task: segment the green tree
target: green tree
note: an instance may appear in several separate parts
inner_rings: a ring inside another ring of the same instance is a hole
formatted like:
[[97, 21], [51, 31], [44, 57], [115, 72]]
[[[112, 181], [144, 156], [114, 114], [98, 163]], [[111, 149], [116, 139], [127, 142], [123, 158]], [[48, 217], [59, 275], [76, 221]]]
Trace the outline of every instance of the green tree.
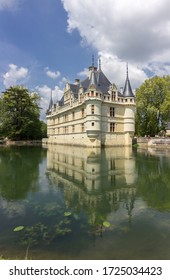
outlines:
[[136, 92], [137, 107], [136, 108], [136, 134], [142, 136], [147, 135], [154, 136], [158, 134], [162, 131], [166, 131], [166, 126], [169, 118], [170, 106], [170, 76], [160, 77], [156, 76], [145, 81]]
[[35, 93], [30, 93], [28, 89], [24, 87], [20, 86], [11, 87], [4, 92], [2, 94], [0, 101], [0, 132], [3, 136], [13, 140], [34, 139], [41, 139], [41, 123], [39, 119], [40, 113], [40, 109], [39, 105], [40, 97]]
[[41, 121], [41, 130], [42, 138], [47, 138], [47, 124], [45, 122]]

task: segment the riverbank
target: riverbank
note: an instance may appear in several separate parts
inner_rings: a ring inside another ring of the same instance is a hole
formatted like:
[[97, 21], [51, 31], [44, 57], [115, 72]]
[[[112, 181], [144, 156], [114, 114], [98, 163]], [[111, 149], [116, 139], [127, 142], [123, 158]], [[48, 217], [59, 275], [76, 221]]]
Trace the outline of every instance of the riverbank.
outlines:
[[167, 138], [163, 137], [140, 137], [138, 138], [134, 138], [133, 144], [137, 144], [140, 147], [154, 147], [165, 148], [169, 148], [170, 150], [170, 139], [168, 136]]
[[1, 140], [0, 143], [0, 145], [11, 146], [15, 146], [13, 145], [18, 146], [29, 146], [42, 145], [42, 140], [23, 140], [19, 141], [5, 140]]

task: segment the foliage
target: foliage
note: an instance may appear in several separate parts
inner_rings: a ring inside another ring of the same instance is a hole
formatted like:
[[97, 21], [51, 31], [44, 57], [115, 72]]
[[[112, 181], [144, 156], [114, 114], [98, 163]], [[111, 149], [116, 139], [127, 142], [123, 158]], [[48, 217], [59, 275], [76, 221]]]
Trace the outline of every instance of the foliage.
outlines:
[[52, 226], [48, 227], [48, 226], [40, 222], [33, 226], [27, 227], [25, 229], [24, 235], [22, 240], [22, 244], [25, 245], [34, 246], [42, 242], [47, 245], [54, 241], [55, 239], [59, 237], [64, 236], [72, 231], [70, 227], [70, 221], [68, 220], [61, 220], [61, 221]]
[[7, 89], [2, 95], [0, 101], [0, 124], [1, 122], [0, 131], [0, 136], [7, 137], [13, 140], [32, 140], [41, 138], [41, 131], [42, 125], [39, 119], [40, 113], [40, 109], [39, 105], [40, 97], [35, 93], [30, 93], [28, 89], [20, 86], [15, 86]]
[[41, 128], [41, 134], [42, 138], [47, 138], [47, 124], [45, 122], [41, 121], [40, 120]]
[[140, 136], [151, 135], [149, 136], [154, 136], [158, 134], [162, 131], [166, 131], [166, 126], [169, 119], [170, 105], [170, 76], [160, 77], [156, 76], [145, 81], [136, 92], [137, 107], [136, 110], [136, 134]]

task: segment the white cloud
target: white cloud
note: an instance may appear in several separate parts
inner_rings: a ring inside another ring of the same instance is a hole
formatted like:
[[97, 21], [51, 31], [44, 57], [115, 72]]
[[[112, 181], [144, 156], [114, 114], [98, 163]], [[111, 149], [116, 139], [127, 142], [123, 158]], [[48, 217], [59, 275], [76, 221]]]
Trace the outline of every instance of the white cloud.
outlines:
[[11, 9], [12, 9], [12, 10], [17, 8], [19, 4], [20, 0], [0, 0], [0, 10]]
[[[147, 69], [148, 66], [151, 67], [153, 62], [162, 63], [169, 62], [170, 58], [170, 18], [169, 16], [170, 0], [162, 0], [158, 1], [152, 0], [145, 1], [141, 0], [85, 0], [62, 0], [64, 7], [68, 14], [68, 31], [71, 32], [75, 29], [78, 30], [82, 38], [82, 42], [83, 46], [88, 45], [93, 47], [100, 53], [102, 61], [103, 69], [110, 70], [112, 71], [112, 75], [116, 78], [124, 73], [126, 68], [122, 66], [128, 62], [129, 62], [129, 67], [131, 80], [133, 80], [134, 85], [146, 78], [146, 75], [142, 69]], [[112, 70], [108, 58], [110, 56], [110, 62], [113, 62]], [[165, 71], [161, 71], [161, 73], [166, 73], [170, 70], [166, 68]]]
[[43, 97], [44, 98], [45, 97], [46, 99], [47, 95], [49, 99], [51, 92], [51, 88], [46, 85], [42, 85], [44, 86], [37, 86], [36, 89], [40, 94], [42, 98]]
[[[99, 54], [101, 58], [101, 66], [105, 74], [109, 79], [111, 82], [116, 84], [118, 88], [124, 86], [125, 81], [126, 77], [127, 62], [121, 60], [117, 57], [107, 52], [99, 52]], [[137, 86], [142, 83], [147, 77], [147, 76], [143, 70], [137, 66], [132, 63], [128, 63], [128, 70], [130, 79], [133, 83], [132, 82], [133, 88], [139, 87]]]
[[42, 86], [38, 86], [35, 88], [36, 90], [39, 94], [41, 98], [41, 105], [40, 105], [42, 109], [40, 118], [44, 120], [45, 120], [46, 116], [45, 115], [46, 110], [48, 109], [51, 97], [51, 92], [52, 94], [53, 101], [55, 104], [57, 100], [60, 100], [63, 94], [63, 92], [58, 85], [53, 88], [48, 87], [50, 86], [44, 85]]
[[61, 73], [58, 71], [52, 71], [47, 68], [46, 69], [46, 75], [51, 78], [54, 79], [56, 79], [61, 76]]
[[77, 75], [81, 77], [88, 76], [88, 72], [89, 72], [88, 68], [84, 68], [84, 70], [79, 72]]
[[59, 82], [59, 86], [60, 88], [64, 88], [66, 83], [68, 80], [66, 77], [62, 77], [62, 78]]
[[9, 67], [9, 71], [4, 74], [3, 74], [2, 78], [3, 76], [3, 83], [6, 88], [10, 87], [11, 86], [15, 85], [19, 83], [23, 83], [25, 78], [28, 76], [28, 69], [23, 67], [19, 68], [18, 67], [18, 66], [14, 64], [10, 64]]
[[60, 100], [63, 94], [63, 90], [62, 89], [61, 90], [59, 86], [55, 86], [53, 89], [46, 85], [42, 85], [44, 86], [37, 86], [36, 89], [39, 93], [41, 97], [47, 100], [48, 100], [49, 103], [51, 94], [52, 91], [52, 95], [53, 97], [55, 103], [57, 101], [55, 100]]

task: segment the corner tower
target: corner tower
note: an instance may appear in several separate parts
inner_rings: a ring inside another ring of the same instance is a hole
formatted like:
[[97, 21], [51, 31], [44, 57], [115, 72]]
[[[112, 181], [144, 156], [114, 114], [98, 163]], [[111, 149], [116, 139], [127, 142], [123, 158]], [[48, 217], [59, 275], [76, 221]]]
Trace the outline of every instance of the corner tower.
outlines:
[[126, 78], [124, 87], [123, 91], [123, 95], [125, 100], [126, 105], [124, 113], [124, 125], [125, 141], [126, 145], [131, 145], [132, 139], [133, 135], [134, 137], [135, 127], [135, 107], [136, 109], [135, 102], [135, 96], [132, 90], [129, 78], [128, 63], [127, 65]]

